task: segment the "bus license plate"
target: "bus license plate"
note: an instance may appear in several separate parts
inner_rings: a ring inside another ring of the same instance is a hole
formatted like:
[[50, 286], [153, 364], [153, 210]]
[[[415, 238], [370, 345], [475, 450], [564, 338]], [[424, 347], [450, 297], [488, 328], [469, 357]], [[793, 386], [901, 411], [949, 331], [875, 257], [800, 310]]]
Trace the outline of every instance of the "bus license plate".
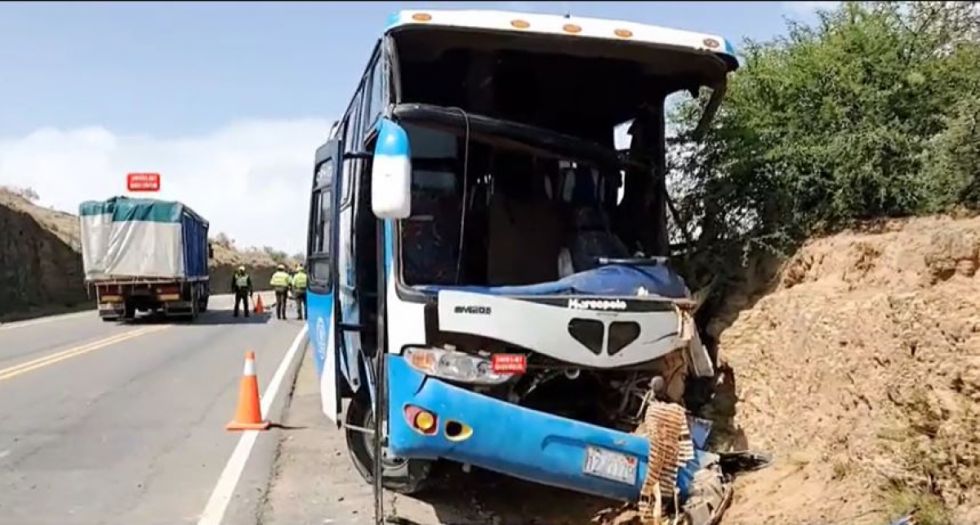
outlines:
[[635, 484], [638, 462], [636, 457], [596, 447], [586, 446], [586, 458], [583, 470], [585, 474], [631, 485]]

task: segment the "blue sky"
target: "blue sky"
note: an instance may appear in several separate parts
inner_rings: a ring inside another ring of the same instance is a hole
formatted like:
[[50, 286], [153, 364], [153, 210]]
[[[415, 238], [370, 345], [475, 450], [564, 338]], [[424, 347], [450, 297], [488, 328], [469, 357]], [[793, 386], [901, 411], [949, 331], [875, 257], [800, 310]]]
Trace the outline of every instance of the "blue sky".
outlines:
[[[304, 188], [313, 147], [344, 107], [389, 13], [405, 7], [486, 8], [613, 18], [720, 34], [738, 43], [744, 38], [767, 39], [785, 30], [784, 17], [810, 20], [815, 2], [689, 3], [588, 2], [272, 3], [136, 3], [0, 3], [0, 169], [0, 184], [33, 185], [46, 204], [74, 210], [81, 198], [106, 198], [97, 191], [117, 191], [126, 170], [172, 168], [199, 172], [194, 178], [216, 178], [207, 187], [222, 188], [221, 182], [239, 184], [257, 191], [272, 183]], [[235, 196], [202, 198], [186, 175], [164, 172], [164, 186], [182, 191], [160, 196], [177, 198], [218, 216], [212, 222], [216, 231], [227, 231], [242, 244], [273, 244], [300, 251], [305, 223], [294, 211], [288, 225], [299, 232], [279, 241], [276, 235], [283, 230], [235, 219], [234, 211], [240, 200], [254, 197], [246, 191]], [[62, 172], [102, 182], [66, 192]], [[166, 152], [177, 151], [197, 164], [175, 165]], [[275, 197], [297, 201], [287, 190]]]

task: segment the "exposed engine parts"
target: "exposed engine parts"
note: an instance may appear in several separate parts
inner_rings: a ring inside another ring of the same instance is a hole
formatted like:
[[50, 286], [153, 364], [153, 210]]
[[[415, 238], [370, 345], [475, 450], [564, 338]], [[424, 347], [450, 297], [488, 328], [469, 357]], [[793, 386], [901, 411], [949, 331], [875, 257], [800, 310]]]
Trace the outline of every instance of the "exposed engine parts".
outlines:
[[[646, 437], [649, 442], [646, 476], [642, 480], [639, 509], [644, 524], [713, 525], [731, 500], [730, 478], [722, 471], [719, 456], [704, 451], [703, 434], [698, 422], [691, 423], [685, 402], [697, 388], [695, 379], [714, 377], [714, 367], [688, 310], [678, 307], [676, 324], [677, 346], [646, 361], [636, 361], [614, 368], [591, 365], [586, 361], [569, 361], [547, 353], [531, 351], [524, 347], [479, 335], [448, 335], [436, 344], [450, 353], [460, 353], [490, 362], [499, 354], [523, 356], [524, 369], [492, 385], [488, 381], [468, 386], [481, 393], [537, 411]], [[691, 435], [696, 428], [700, 437], [697, 446]]]
[[[631, 432], [643, 423], [643, 416], [651, 401], [663, 401], [683, 405], [690, 377], [698, 375], [689, 348], [694, 342], [689, 342], [689, 346], [678, 349], [651, 361], [620, 369], [603, 369], [566, 363], [534, 353], [527, 353], [526, 372], [516, 375], [501, 375], [498, 381], [485, 380], [481, 384], [474, 382], [470, 387], [479, 392], [513, 403], [583, 421], [624, 431]], [[410, 349], [407, 354], [413, 363], [441, 363], [453, 356], [452, 371], [458, 377], [460, 370], [474, 368], [466, 359], [489, 363], [489, 358], [496, 353], [521, 354], [520, 348], [494, 347], [495, 352], [473, 349], [491, 345], [489, 340], [472, 340], [460, 346], [445, 344], [443, 348]], [[437, 353], [442, 357], [427, 359], [415, 359], [415, 353]]]

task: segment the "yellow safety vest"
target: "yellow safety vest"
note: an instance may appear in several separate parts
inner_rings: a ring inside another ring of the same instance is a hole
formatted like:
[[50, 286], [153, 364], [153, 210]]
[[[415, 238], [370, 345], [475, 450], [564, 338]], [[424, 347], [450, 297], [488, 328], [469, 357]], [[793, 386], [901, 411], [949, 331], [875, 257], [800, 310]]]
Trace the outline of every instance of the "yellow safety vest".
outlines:
[[248, 277], [245, 273], [241, 275], [237, 275], [235, 279], [236, 285], [238, 288], [243, 289], [247, 288], [248, 284]]
[[289, 283], [290, 279], [289, 274], [283, 271], [276, 271], [272, 276], [270, 280], [270, 285], [274, 287], [280, 287], [285, 288]]
[[299, 271], [293, 276], [292, 281], [292, 287], [298, 291], [305, 291], [307, 284], [307, 276], [305, 272]]

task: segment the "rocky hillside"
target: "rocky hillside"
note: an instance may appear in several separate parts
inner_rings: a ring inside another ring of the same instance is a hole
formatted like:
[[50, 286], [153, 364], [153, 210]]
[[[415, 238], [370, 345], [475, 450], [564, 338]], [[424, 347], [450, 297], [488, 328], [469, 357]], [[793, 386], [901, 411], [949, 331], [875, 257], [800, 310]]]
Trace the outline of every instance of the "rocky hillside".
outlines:
[[[78, 217], [73, 214], [37, 206], [20, 192], [0, 187], [0, 322], [65, 311], [92, 308], [95, 304], [87, 297], [81, 260]], [[231, 274], [238, 265], [245, 265], [251, 273], [255, 287], [265, 289], [278, 260], [293, 266], [297, 262], [289, 258], [274, 258], [264, 250], [237, 250], [230, 241], [223, 239], [213, 241], [214, 257], [211, 263], [212, 293], [230, 293]]]
[[77, 221], [76, 216], [36, 206], [24, 197], [0, 188], [0, 320], [31, 317], [40, 314], [74, 310], [90, 306], [84, 286]]
[[268, 283], [276, 269], [277, 264], [281, 262], [292, 268], [300, 261], [290, 257], [274, 257], [267, 252], [254, 249], [242, 251], [235, 248], [232, 244], [218, 240], [212, 240], [214, 257], [210, 264], [211, 285], [213, 293], [231, 293], [232, 274], [239, 265], [244, 265], [248, 269], [255, 287], [262, 290], [269, 289]]
[[779, 272], [767, 291], [734, 303], [743, 308], [720, 336], [720, 356], [728, 365], [724, 385], [734, 396], [719, 398], [716, 414], [725, 425], [721, 447], [764, 449], [776, 456], [772, 467], [743, 477], [738, 481], [735, 502], [723, 522], [727, 524], [885, 524], [900, 514], [918, 508], [918, 523], [980, 524], [980, 279], [977, 275], [980, 250], [980, 218], [934, 217], [887, 222], [867, 231], [853, 231], [809, 242]]

